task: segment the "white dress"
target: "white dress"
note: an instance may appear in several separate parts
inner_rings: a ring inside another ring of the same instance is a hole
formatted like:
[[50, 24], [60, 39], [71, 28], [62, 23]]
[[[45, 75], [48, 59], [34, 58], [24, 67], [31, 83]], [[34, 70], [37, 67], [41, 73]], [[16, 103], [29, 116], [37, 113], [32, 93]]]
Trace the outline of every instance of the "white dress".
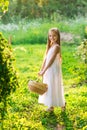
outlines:
[[[65, 106], [64, 92], [63, 88], [62, 75], [61, 65], [60, 60], [59, 53], [58, 53], [53, 63], [52, 64], [47, 70], [43, 76], [43, 83], [46, 83], [48, 85], [48, 89], [46, 93], [42, 95], [39, 95], [38, 102], [44, 104], [44, 105], [49, 107], [56, 106]], [[55, 47], [54, 46], [50, 48], [47, 54], [46, 61], [46, 65], [47, 65], [53, 53]]]

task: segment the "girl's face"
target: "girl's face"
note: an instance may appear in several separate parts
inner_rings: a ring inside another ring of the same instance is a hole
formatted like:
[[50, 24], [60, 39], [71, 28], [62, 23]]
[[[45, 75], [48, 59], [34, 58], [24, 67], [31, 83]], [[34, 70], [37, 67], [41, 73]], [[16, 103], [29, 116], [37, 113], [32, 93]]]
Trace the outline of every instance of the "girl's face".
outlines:
[[52, 31], [50, 31], [49, 34], [49, 39], [51, 42], [52, 43], [56, 43], [58, 39], [58, 36], [56, 32]]

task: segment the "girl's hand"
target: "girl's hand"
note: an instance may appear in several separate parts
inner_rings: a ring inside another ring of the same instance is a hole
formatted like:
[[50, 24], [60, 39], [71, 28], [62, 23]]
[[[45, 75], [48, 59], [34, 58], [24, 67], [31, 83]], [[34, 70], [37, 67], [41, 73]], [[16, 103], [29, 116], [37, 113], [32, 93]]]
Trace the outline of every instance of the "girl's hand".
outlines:
[[43, 76], [44, 72], [43, 70], [38, 73], [39, 76]]

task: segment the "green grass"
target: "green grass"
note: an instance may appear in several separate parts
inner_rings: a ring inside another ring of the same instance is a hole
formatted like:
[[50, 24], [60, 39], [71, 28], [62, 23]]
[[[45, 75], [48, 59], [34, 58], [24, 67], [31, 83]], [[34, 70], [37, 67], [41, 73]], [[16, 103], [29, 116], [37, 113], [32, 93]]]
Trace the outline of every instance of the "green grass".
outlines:
[[[78, 18], [80, 19], [64, 21], [59, 21], [58, 23], [51, 21], [51, 23], [49, 22], [42, 22], [35, 21], [27, 23], [21, 22], [18, 26], [18, 30], [13, 30], [7, 31], [9, 30], [2, 31], [6, 37], [8, 37], [12, 34], [13, 52], [14, 56], [15, 54], [16, 62], [16, 66], [19, 78], [20, 86], [21, 87], [17, 88], [15, 93], [12, 93], [9, 99], [8, 107], [6, 116], [3, 122], [3, 126], [3, 130], [55, 130], [56, 126], [60, 124], [65, 126], [65, 130], [87, 130], [87, 106], [86, 108], [87, 100], [86, 101], [87, 97], [86, 91], [87, 93], [87, 87], [85, 83], [81, 86], [77, 85], [78, 79], [77, 75], [73, 70], [74, 68], [79, 66], [79, 61], [75, 56], [77, 46], [79, 42], [77, 38], [75, 37], [80, 36], [80, 38], [84, 38], [84, 30], [85, 26], [87, 26], [85, 18]], [[61, 32], [64, 32], [74, 34], [74, 40], [71, 44], [71, 42], [66, 43], [66, 42], [62, 43], [62, 67], [65, 97], [67, 105], [66, 110], [62, 113], [61, 108], [57, 107], [55, 108], [54, 113], [51, 113], [45, 112], [45, 106], [38, 104], [38, 95], [29, 91], [28, 88], [28, 81], [31, 80], [37, 80], [42, 81], [42, 77], [38, 77], [38, 73], [40, 69], [44, 55], [46, 45], [43, 43], [46, 43], [48, 29], [54, 26], [58, 27]], [[74, 87], [73, 84], [77, 84]], [[0, 127], [1, 127], [2, 123], [0, 123]], [[13, 27], [10, 28], [13, 29]]]
[[72, 87], [72, 83], [74, 83], [74, 75], [72, 75], [71, 68], [74, 66], [79, 64], [77, 60], [75, 59], [74, 55], [76, 46], [72, 45], [73, 46], [62, 43], [62, 51], [63, 65], [62, 63], [63, 75], [64, 85], [66, 104], [67, 102], [66, 109], [66, 110], [62, 112], [60, 108], [56, 107], [53, 113], [45, 112], [45, 106], [38, 104], [38, 95], [29, 91], [28, 88], [28, 80], [35, 80], [39, 79], [41, 81], [42, 79], [38, 77], [37, 73], [40, 69], [40, 67], [42, 63], [43, 57], [45, 50], [45, 44], [37, 44], [33, 45], [29, 44], [23, 45], [15, 45], [13, 46], [14, 52], [14, 54], [16, 58], [16, 66], [18, 73], [20, 82], [20, 86], [21, 87], [17, 88], [16, 92], [12, 94], [9, 98], [8, 110], [6, 111], [8, 112], [3, 123], [4, 125], [4, 129], [9, 130], [55, 130], [57, 124], [60, 124], [65, 126], [65, 130], [86, 130], [87, 128], [87, 106], [86, 108], [87, 100], [87, 95], [86, 93], [87, 89], [86, 85], [74, 88]]
[[16, 45], [20, 44], [33, 43], [31, 44], [40, 43], [46, 43], [48, 30], [52, 27], [58, 27], [60, 31], [60, 32], [64, 32], [73, 34], [75, 36], [74, 38], [76, 41], [78, 36], [80, 36], [80, 38], [83, 38], [84, 36], [84, 32], [85, 28], [87, 25], [87, 19], [81, 17], [81, 18], [65, 20], [63, 22], [63, 20], [58, 22], [50, 21], [38, 21], [40, 20], [28, 21], [29, 22], [23, 21], [19, 22], [19, 24], [8, 24], [7, 27], [9, 28], [4, 27], [4, 25], [0, 25], [2, 27], [1, 30], [7, 38], [10, 36], [12, 36], [12, 43], [14, 44], [18, 44]]

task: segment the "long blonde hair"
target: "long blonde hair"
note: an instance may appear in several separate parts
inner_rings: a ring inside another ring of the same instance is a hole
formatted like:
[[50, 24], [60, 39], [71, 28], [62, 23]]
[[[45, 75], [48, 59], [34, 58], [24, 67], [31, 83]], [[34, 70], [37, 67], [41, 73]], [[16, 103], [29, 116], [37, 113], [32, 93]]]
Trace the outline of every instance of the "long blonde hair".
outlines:
[[[55, 32], [57, 35], [58, 36], [57, 43], [59, 46], [60, 48], [60, 33], [58, 29], [56, 28], [53, 28], [49, 29], [47, 42], [46, 50], [46, 54], [47, 54], [49, 49], [50, 49], [51, 46], [50, 45], [51, 42], [49, 38], [49, 32]], [[60, 49], [60, 57], [61, 55], [61, 47]]]

